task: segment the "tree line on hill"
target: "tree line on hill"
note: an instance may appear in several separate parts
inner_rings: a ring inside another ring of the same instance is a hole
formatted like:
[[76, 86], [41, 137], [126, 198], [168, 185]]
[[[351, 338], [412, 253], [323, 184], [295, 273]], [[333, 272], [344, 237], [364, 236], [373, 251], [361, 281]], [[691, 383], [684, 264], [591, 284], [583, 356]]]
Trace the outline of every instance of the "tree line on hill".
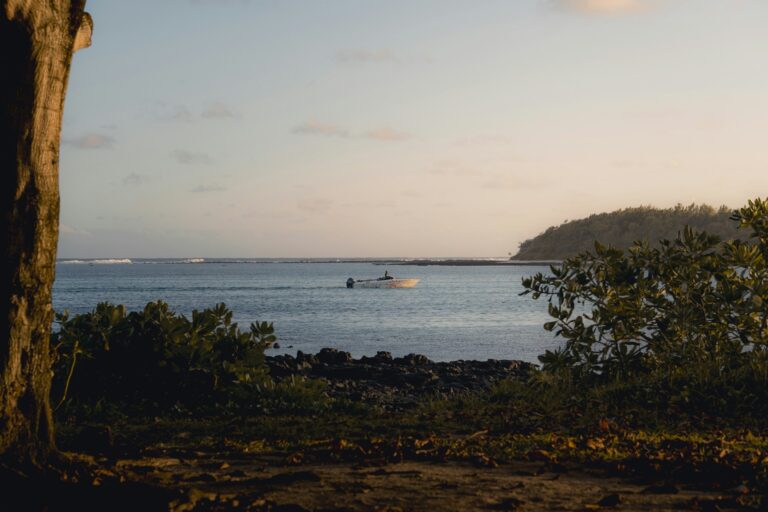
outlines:
[[734, 210], [726, 206], [715, 208], [706, 204], [685, 206], [679, 204], [672, 208], [660, 209], [649, 206], [631, 207], [608, 213], [593, 214], [583, 219], [567, 221], [558, 226], [553, 226], [537, 236], [521, 243], [518, 252], [510, 259], [515, 260], [561, 260], [583, 252], [593, 250], [595, 241], [620, 249], [626, 249], [636, 241], [647, 241], [655, 247], [660, 239], [673, 239], [687, 226], [716, 236], [723, 240], [743, 239], [746, 235], [737, 229], [737, 224], [730, 219]]

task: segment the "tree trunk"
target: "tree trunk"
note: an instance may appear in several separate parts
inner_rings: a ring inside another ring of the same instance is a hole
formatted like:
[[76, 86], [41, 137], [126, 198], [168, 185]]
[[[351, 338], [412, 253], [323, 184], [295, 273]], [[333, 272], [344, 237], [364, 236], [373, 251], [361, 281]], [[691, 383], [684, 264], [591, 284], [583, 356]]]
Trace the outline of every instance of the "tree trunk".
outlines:
[[6, 463], [43, 467], [55, 449], [52, 415], [49, 398], [52, 372], [49, 342], [53, 316], [51, 290], [54, 279], [59, 217], [58, 167], [60, 134], [64, 100], [69, 70], [74, 50], [90, 45], [91, 19], [84, 11], [85, 0], [0, 0], [0, 207], [3, 260], [0, 272], [0, 456]]

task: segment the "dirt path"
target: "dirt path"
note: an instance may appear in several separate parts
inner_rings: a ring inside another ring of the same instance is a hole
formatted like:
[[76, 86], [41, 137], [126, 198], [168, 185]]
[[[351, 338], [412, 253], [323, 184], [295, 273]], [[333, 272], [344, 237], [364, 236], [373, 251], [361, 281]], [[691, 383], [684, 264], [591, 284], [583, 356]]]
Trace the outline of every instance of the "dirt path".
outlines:
[[288, 466], [268, 458], [240, 460], [155, 458], [119, 461], [118, 468], [134, 479], [180, 489], [179, 497], [172, 505], [171, 510], [271, 510], [288, 511], [347, 510], [362, 511], [493, 510], [558, 511], [603, 510], [641, 511], [720, 510], [728, 508], [729, 499], [711, 491], [676, 486], [633, 482], [627, 479], [608, 477], [582, 469], [558, 473], [541, 472], [541, 464], [522, 462], [491, 468], [456, 462], [406, 462], [362, 467], [351, 464], [307, 464]]

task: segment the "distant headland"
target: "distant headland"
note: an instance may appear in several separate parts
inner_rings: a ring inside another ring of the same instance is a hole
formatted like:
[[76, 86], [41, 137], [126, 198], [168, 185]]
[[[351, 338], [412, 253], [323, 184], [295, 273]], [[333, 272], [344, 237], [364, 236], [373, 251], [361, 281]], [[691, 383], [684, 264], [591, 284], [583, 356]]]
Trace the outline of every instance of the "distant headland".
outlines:
[[679, 204], [673, 208], [661, 209], [648, 206], [628, 208], [608, 213], [593, 214], [583, 219], [567, 221], [558, 226], [553, 226], [537, 236], [521, 243], [518, 251], [511, 259], [519, 263], [540, 260], [562, 260], [585, 251], [593, 250], [595, 241], [621, 249], [629, 248], [635, 241], [644, 240], [654, 245], [659, 239], [673, 239], [686, 225], [700, 231], [706, 231], [725, 240], [739, 238], [745, 238], [746, 234], [738, 231], [736, 222], [729, 219], [734, 210], [726, 206], [715, 208], [706, 204], [699, 205], [693, 204], [685, 206]]

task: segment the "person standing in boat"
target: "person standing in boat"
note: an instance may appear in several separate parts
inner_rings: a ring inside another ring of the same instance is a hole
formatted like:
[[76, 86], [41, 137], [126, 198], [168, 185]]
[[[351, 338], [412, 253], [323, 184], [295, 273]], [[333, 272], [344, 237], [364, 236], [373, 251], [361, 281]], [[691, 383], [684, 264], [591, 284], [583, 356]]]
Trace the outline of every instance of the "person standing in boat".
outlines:
[[385, 270], [385, 271], [384, 275], [383, 280], [387, 280], [392, 279], [394, 278], [388, 274], [388, 270]]

